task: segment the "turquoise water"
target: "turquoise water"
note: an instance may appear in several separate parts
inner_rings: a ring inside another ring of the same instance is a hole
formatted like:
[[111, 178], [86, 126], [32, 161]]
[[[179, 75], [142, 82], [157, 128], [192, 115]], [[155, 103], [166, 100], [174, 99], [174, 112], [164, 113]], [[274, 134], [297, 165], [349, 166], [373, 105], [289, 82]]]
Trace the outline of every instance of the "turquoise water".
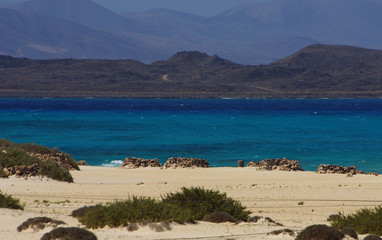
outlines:
[[261, 160], [267, 158], [286, 157], [299, 160], [304, 170], [316, 170], [319, 164], [324, 163], [343, 165], [353, 165], [365, 171], [376, 171], [382, 174], [382, 99], [302, 100], [252, 100], [222, 99], [218, 100], [172, 99], [0, 99], [0, 137], [19, 143], [28, 142], [59, 148], [69, 153], [77, 160], [86, 160], [89, 165], [119, 166], [122, 160], [129, 156], [148, 158], [157, 158], [163, 163], [170, 157], [177, 156], [205, 158], [212, 166], [237, 166], [237, 160]]

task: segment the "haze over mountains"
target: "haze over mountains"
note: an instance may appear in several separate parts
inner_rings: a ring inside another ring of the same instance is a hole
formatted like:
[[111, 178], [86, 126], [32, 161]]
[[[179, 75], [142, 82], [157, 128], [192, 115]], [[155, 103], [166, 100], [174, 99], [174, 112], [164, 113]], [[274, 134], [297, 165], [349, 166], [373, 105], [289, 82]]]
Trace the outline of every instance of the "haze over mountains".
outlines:
[[157, 9], [142, 13], [128, 13], [120, 15], [100, 6], [89, 0], [34, 0], [10, 5], [3, 5], [0, 9], [0, 54], [38, 59], [63, 58], [95, 59], [133, 59], [148, 63], [161, 59], [167, 59], [178, 51], [198, 51], [213, 55], [218, 55], [238, 63], [249, 64], [265, 64], [289, 55], [308, 45], [315, 43], [349, 45], [382, 50], [382, 32], [379, 27], [382, 20], [382, 0], [275, 0], [238, 7], [212, 17], [203, 17], [187, 13], [164, 9]]

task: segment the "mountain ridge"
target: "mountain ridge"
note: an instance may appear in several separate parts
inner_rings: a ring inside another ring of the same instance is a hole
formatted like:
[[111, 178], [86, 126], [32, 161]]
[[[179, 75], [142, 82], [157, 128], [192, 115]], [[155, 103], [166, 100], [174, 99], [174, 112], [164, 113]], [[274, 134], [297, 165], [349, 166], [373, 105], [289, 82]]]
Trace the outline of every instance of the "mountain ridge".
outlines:
[[[141, 13], [129, 13], [121, 15], [104, 8], [89, 0], [34, 0], [23, 3], [6, 6], [18, 11], [7, 17], [0, 18], [0, 30], [3, 34], [0, 40], [0, 52], [15, 57], [27, 57], [37, 59], [64, 58], [78, 58], [137, 59], [146, 63], [151, 63], [158, 59], [166, 59], [181, 51], [198, 51], [220, 56], [242, 64], [266, 64], [291, 54], [306, 46], [317, 43], [324, 44], [347, 45], [378, 49], [382, 49], [382, 33], [378, 23], [382, 21], [382, 4], [378, 0], [271, 0], [265, 3], [257, 3], [235, 8], [212, 17], [206, 17], [165, 9], [158, 9]], [[50, 41], [60, 34], [66, 41]], [[52, 25], [44, 31], [38, 28], [41, 24]], [[25, 48], [30, 49], [31, 46], [39, 45], [39, 49], [34, 48], [29, 51], [17, 51]], [[16, 25], [17, 19], [27, 19], [29, 20]], [[75, 38], [80, 34], [81, 40]], [[44, 23], [38, 20], [44, 19]], [[71, 27], [67, 27], [70, 21]]]
[[[300, 50], [290, 56], [267, 65], [259, 65], [255, 66], [238, 64], [223, 58], [199, 52], [179, 52], [167, 60], [162, 60], [147, 64], [134, 60], [111, 60], [91, 59], [87, 60], [71, 59], [33, 60], [25, 58], [15, 58], [8, 56], [0, 56], [0, 97], [133, 97], [196, 98], [340, 98], [346, 97], [359, 98], [369, 98], [382, 97], [382, 51], [345, 46], [320, 45], [316, 44]], [[342, 61], [343, 58], [349, 58], [347, 62]]]

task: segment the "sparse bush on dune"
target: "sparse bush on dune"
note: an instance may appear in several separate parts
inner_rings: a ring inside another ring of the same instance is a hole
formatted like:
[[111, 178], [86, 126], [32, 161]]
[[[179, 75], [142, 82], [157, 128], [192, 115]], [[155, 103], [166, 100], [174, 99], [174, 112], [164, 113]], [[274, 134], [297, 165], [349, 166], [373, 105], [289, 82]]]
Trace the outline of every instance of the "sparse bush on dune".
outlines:
[[17, 166], [24, 165], [28, 166], [33, 164], [35, 163], [39, 163], [42, 161], [37, 158], [30, 155], [24, 151], [16, 148], [7, 148], [7, 149], [0, 151], [0, 166], [4, 168]]
[[16, 149], [20, 150], [29, 154], [48, 154], [53, 155], [60, 154], [66, 158], [68, 163], [73, 169], [80, 170], [78, 165], [76, 161], [68, 154], [61, 151], [60, 152], [58, 148], [50, 148], [32, 143], [24, 143], [22, 144], [14, 143], [6, 139], [0, 139], [0, 150], [9, 149]]
[[332, 227], [331, 227], [324, 225], [311, 225], [306, 228], [301, 232], [300, 232], [296, 238], [296, 240], [341, 240], [344, 236], [344, 234]]
[[25, 207], [21, 205], [19, 200], [14, 198], [11, 196], [4, 194], [0, 191], [0, 208], [4, 208], [17, 209], [23, 210], [24, 208]]
[[57, 228], [48, 233], [44, 234], [41, 239], [42, 240], [97, 240], [97, 238], [95, 234], [85, 229], [72, 227], [70, 228], [64, 228], [60, 227], [62, 228]]
[[327, 219], [327, 221], [333, 221], [341, 217], [341, 214], [331, 214]]
[[63, 167], [58, 165], [58, 164], [51, 160], [49, 160], [41, 162], [41, 173], [42, 175], [59, 181], [63, 181], [71, 183], [73, 182], [73, 178], [70, 173], [67, 169]]
[[123, 201], [118, 201], [102, 205], [81, 208], [77, 210], [73, 211], [72, 215], [78, 218], [80, 222], [89, 228], [101, 228], [107, 226], [114, 227], [129, 226], [130, 223], [141, 223], [145, 221], [158, 222], [169, 221], [167, 222], [192, 223], [202, 219], [205, 215], [220, 211], [224, 211], [232, 215], [235, 220], [246, 220], [250, 212], [245, 210], [245, 208], [238, 202], [217, 191], [207, 190], [200, 188], [183, 188], [182, 192], [178, 192], [174, 194], [167, 194], [160, 200], [144, 197], [133, 197]]
[[362, 234], [371, 234], [382, 235], [382, 207], [378, 206], [377, 208], [371, 209], [366, 208], [358, 210], [355, 214], [345, 215], [340, 215], [340, 217], [332, 220], [331, 223], [332, 226], [338, 229], [341, 229], [347, 227], [353, 228], [357, 233]]
[[151, 198], [139, 197], [133, 197], [124, 201], [117, 201], [103, 205], [97, 205], [94, 207], [86, 209], [80, 214], [75, 214], [81, 223], [90, 228], [102, 228], [106, 226], [115, 227], [127, 226], [131, 223], [138, 223], [146, 221], [159, 222], [167, 220], [168, 221], [181, 223], [190, 222], [194, 222], [195, 220], [192, 215], [192, 210], [182, 208], [178, 206], [174, 206]]
[[226, 193], [220, 193], [219, 191], [209, 190], [203, 188], [197, 187], [193, 187], [189, 188], [183, 187], [180, 192], [166, 194], [162, 199], [163, 202], [181, 206], [185, 208], [191, 209], [196, 220], [201, 220], [205, 215], [210, 214], [216, 212], [226, 212], [230, 214], [237, 220], [241, 221], [245, 221], [248, 219], [250, 212], [245, 210], [245, 207], [241, 205], [241, 203], [229, 197], [227, 197]]
[[69, 171], [52, 160], [43, 161], [36, 157], [32, 156], [23, 150], [15, 148], [7, 148], [0, 151], [0, 169], [10, 168], [18, 166], [30, 166], [34, 164], [37, 164], [39, 168], [38, 174], [44, 176], [60, 181], [73, 182], [73, 179]]
[[73, 210], [71, 216], [76, 218], [79, 217], [84, 216], [88, 210], [98, 207], [103, 207], [99, 205], [94, 205], [92, 206], [85, 206], [75, 210]]

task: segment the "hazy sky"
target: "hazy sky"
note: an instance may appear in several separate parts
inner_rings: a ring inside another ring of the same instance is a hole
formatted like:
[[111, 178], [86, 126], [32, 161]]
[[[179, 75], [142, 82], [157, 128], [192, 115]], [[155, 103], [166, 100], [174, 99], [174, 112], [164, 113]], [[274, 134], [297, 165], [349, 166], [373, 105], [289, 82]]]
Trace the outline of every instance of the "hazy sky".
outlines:
[[92, 0], [115, 11], [134, 12], [142, 12], [150, 9], [157, 8], [165, 8], [179, 10], [205, 16], [211, 16], [222, 12], [236, 6], [264, 1], [265, 0]]
[[[165, 8], [183, 11], [200, 15], [205, 16], [211, 16], [222, 12], [236, 6], [258, 2], [267, 1], [268, 0], [91, 0], [116, 12], [143, 12], [150, 9], [157, 8]], [[0, 4], [3, 3], [9, 3], [22, 2], [26, 0], [0, 0]]]

